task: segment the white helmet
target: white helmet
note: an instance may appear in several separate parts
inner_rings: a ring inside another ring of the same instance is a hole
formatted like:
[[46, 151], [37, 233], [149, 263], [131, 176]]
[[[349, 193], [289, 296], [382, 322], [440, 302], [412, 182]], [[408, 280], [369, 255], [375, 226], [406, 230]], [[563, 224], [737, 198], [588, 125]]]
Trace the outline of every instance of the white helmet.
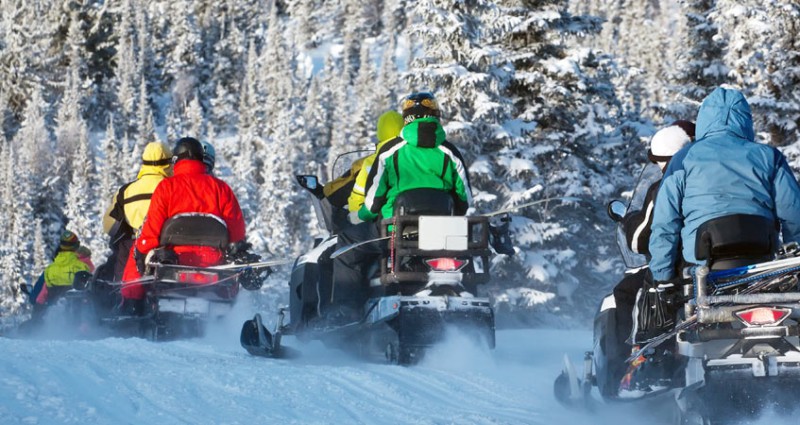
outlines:
[[679, 120], [664, 128], [655, 133], [652, 138], [650, 144], [650, 148], [648, 152], [648, 157], [652, 162], [659, 163], [665, 163], [669, 161], [674, 154], [675, 154], [687, 144], [691, 142], [694, 136], [695, 125], [689, 121]]

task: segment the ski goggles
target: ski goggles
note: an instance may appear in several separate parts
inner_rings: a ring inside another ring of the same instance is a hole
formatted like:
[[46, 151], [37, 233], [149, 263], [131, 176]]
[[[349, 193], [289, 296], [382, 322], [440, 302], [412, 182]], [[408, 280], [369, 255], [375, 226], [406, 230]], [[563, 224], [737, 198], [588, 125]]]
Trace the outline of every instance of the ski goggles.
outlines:
[[416, 106], [422, 106], [436, 111], [440, 110], [437, 102], [431, 93], [425, 92], [417, 93], [410, 95], [404, 99], [401, 106], [402, 110], [406, 110], [412, 108]]
[[653, 154], [651, 150], [648, 150], [648, 151], [647, 155], [649, 160], [653, 163], [664, 162], [669, 162], [669, 160], [673, 157], [671, 156], [660, 156]]

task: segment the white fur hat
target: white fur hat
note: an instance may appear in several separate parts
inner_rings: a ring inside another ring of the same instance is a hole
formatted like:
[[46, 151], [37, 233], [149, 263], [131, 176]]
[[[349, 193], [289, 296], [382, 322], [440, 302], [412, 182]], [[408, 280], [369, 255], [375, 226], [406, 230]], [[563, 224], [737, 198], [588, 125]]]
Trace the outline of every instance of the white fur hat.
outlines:
[[651, 140], [648, 156], [652, 162], [666, 162], [676, 153], [687, 144], [691, 142], [694, 135], [694, 124], [687, 121], [677, 121], [670, 125], [660, 130], [654, 134]]

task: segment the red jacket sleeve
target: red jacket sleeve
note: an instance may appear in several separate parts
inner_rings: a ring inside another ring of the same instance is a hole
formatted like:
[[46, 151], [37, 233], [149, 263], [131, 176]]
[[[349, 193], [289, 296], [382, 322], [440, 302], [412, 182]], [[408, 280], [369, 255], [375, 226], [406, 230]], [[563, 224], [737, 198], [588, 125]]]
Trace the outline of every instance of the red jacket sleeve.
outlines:
[[223, 220], [225, 221], [228, 228], [230, 242], [237, 242], [245, 239], [245, 230], [246, 226], [240, 206], [235, 195], [229, 186], [222, 181], [223, 189], [221, 193], [223, 200], [221, 211]]
[[145, 218], [140, 236], [136, 241], [136, 249], [140, 252], [146, 254], [151, 250], [159, 246], [160, 235], [161, 229], [168, 216], [166, 201], [170, 199], [170, 184], [165, 180], [158, 185], [152, 195], [146, 218]]

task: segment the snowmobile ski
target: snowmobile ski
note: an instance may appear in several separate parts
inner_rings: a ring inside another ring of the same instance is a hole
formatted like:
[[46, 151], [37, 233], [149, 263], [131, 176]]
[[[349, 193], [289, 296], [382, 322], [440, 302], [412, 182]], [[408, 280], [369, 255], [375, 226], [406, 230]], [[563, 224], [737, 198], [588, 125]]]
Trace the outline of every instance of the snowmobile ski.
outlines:
[[299, 352], [289, 347], [282, 346], [281, 342], [284, 314], [283, 307], [279, 312], [279, 316], [275, 331], [271, 334], [263, 324], [261, 315], [256, 313], [253, 319], [244, 322], [240, 336], [240, 343], [250, 355], [269, 358], [291, 358], [298, 357]]
[[262, 322], [261, 315], [257, 313], [252, 320], [244, 322], [240, 336], [240, 342], [243, 348], [247, 350], [249, 354], [262, 357], [274, 357], [275, 351], [272, 335], [264, 326]]
[[[554, 395], [558, 402], [564, 406], [569, 407], [579, 407], [591, 410], [592, 407], [590, 393], [592, 387], [591, 376], [584, 376], [583, 379], [579, 377], [575, 367], [566, 353], [563, 359], [564, 363], [564, 367], [561, 373], [556, 379], [554, 383]], [[591, 352], [587, 352], [585, 359], [585, 367], [590, 368], [584, 371], [585, 375], [591, 372]]]

